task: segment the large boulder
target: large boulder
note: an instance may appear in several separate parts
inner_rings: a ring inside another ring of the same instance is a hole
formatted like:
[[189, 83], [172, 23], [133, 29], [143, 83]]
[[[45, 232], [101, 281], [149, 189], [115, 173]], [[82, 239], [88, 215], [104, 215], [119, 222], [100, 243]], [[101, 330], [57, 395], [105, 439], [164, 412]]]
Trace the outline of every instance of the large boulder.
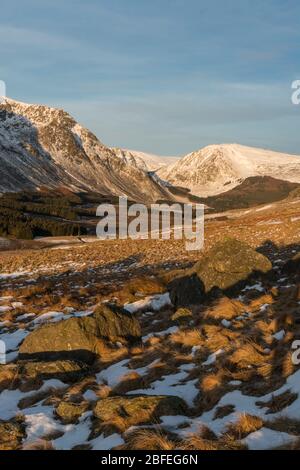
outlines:
[[30, 359], [51, 361], [62, 360], [74, 360], [92, 363], [99, 352], [99, 340], [109, 341], [114, 342], [118, 341], [131, 344], [139, 341], [141, 337], [141, 331], [139, 323], [135, 317], [116, 305], [102, 304], [95, 311], [92, 315], [85, 317], [76, 317], [55, 323], [46, 324], [31, 333], [26, 337], [19, 350], [19, 360], [26, 360]]
[[133, 395], [131, 396], [118, 396], [102, 399], [98, 401], [94, 409], [94, 414], [102, 423], [111, 423], [117, 420], [122, 420], [125, 428], [141, 424], [152, 422], [157, 422], [160, 416], [171, 415], [185, 415], [187, 412], [187, 405], [181, 398], [174, 396], [161, 396], [139, 395]]
[[247, 281], [252, 276], [259, 273], [266, 273], [272, 269], [272, 265], [269, 259], [264, 256], [245, 243], [235, 239], [228, 239], [218, 243], [211, 249], [207, 253], [192, 269], [204, 283], [206, 294], [215, 287], [224, 291], [232, 288], [236, 286], [239, 287]]
[[270, 260], [245, 243], [235, 239], [228, 239], [218, 243], [205, 254], [202, 259], [191, 268], [183, 271], [174, 273], [174, 279], [170, 280], [170, 273], [168, 285], [172, 301], [176, 307], [199, 303], [204, 299], [206, 295], [215, 291], [234, 291], [239, 289], [248, 282], [256, 275], [269, 272], [272, 268]]

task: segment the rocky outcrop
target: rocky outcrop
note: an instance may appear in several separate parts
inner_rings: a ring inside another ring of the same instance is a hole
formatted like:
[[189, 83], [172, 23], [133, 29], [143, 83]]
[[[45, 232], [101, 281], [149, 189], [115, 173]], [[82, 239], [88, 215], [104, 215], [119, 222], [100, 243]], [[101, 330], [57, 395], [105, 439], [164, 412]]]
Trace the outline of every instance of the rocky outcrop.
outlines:
[[170, 279], [170, 274], [168, 274], [169, 279], [168, 288], [172, 302], [177, 307], [201, 303], [208, 294], [217, 291], [233, 292], [239, 289], [253, 278], [256, 274], [265, 274], [272, 269], [272, 265], [268, 258], [261, 254], [245, 243], [235, 239], [228, 239], [218, 243], [205, 254], [201, 260], [194, 265], [191, 269], [180, 272], [176, 271], [174, 274], [174, 279]]
[[272, 265], [268, 258], [261, 254], [245, 243], [235, 239], [226, 239], [225, 241], [217, 243], [192, 269], [202, 281], [204, 285], [206, 293], [209, 293], [213, 288], [217, 288], [223, 291], [239, 286], [245, 283], [249, 278], [257, 273], [266, 273], [272, 269]]
[[102, 304], [95, 311], [93, 315], [79, 318], [73, 318], [55, 323], [44, 325], [37, 329], [27, 336], [20, 348], [19, 353], [19, 359], [25, 359], [46, 360], [50, 361], [57, 360], [64, 360], [81, 361], [89, 363], [93, 362], [99, 352], [99, 340], [115, 342], [120, 341], [123, 343], [131, 344], [140, 340], [141, 334], [140, 326], [138, 320], [132, 315], [121, 308], [114, 305]]

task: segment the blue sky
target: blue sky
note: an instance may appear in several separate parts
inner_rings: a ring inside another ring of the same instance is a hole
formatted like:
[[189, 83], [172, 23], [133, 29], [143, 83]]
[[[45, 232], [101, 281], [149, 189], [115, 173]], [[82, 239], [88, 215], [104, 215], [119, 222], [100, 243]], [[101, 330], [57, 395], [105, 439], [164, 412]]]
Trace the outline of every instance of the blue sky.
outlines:
[[233, 142], [275, 149], [300, 154], [300, 108], [291, 104], [291, 82], [300, 78], [300, 0], [149, 0], [11, 0], [1, 4], [0, 29], [0, 79], [6, 82], [8, 96], [22, 101], [47, 104], [64, 108], [83, 124], [93, 130], [105, 144], [142, 150], [165, 155], [182, 155], [211, 143]]

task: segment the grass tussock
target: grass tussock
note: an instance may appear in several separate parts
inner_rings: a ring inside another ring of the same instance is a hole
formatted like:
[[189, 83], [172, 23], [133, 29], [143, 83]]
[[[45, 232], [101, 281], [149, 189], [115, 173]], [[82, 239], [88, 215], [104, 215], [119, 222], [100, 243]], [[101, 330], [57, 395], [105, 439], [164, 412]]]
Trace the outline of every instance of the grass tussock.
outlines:
[[285, 408], [289, 406], [298, 398], [298, 394], [296, 393], [292, 393], [289, 389], [281, 394], [277, 395], [272, 395], [271, 399], [269, 401], [265, 402], [261, 401], [257, 401], [256, 405], [262, 408], [267, 408], [266, 414], [270, 414], [279, 412], [283, 410]]
[[176, 444], [168, 438], [166, 434], [159, 430], [154, 430], [143, 429], [131, 432], [126, 435], [126, 439], [125, 450], [152, 450], [156, 451], [165, 450], [173, 450], [176, 448]]
[[233, 439], [240, 440], [244, 438], [251, 433], [257, 431], [263, 427], [263, 420], [257, 416], [253, 416], [249, 414], [245, 413], [246, 414], [241, 414], [236, 422], [228, 424], [225, 434], [229, 437]]

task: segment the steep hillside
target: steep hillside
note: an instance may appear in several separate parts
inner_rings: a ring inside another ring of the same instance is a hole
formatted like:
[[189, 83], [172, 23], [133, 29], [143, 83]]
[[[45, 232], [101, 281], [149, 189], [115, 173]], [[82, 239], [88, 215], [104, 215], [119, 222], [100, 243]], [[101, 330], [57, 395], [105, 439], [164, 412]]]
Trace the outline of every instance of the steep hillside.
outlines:
[[7, 99], [0, 106], [0, 192], [36, 189], [43, 185], [52, 188], [64, 186], [74, 190], [93, 190], [106, 194], [127, 195], [134, 200], [142, 200], [173, 199], [167, 190], [142, 169], [123, 160], [110, 149], [100, 142], [91, 132], [80, 125], [65, 111], [38, 105], [30, 105]]

